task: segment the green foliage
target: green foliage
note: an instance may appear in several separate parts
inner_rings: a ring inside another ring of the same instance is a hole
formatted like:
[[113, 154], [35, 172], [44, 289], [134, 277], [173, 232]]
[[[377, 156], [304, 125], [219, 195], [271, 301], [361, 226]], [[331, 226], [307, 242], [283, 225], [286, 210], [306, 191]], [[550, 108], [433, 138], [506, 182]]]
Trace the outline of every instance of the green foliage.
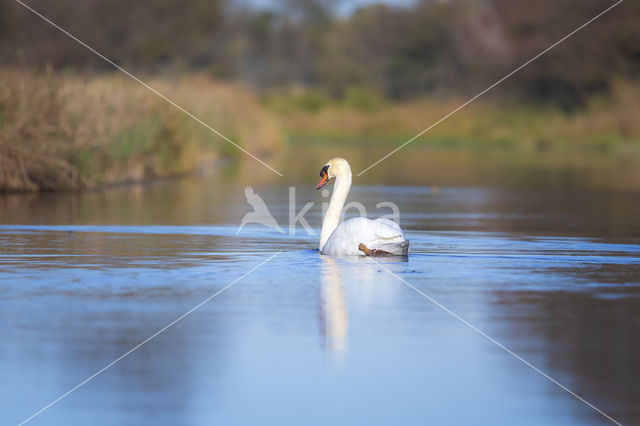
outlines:
[[160, 123], [157, 117], [150, 116], [141, 119], [128, 128], [121, 129], [111, 136], [107, 146], [106, 157], [112, 161], [124, 161], [129, 159], [143, 156], [151, 153], [151, 149], [159, 138]]
[[373, 90], [361, 87], [354, 87], [348, 89], [344, 97], [344, 103], [347, 107], [364, 112], [372, 112], [380, 110], [386, 104], [382, 96]]
[[[76, 189], [169, 176], [183, 175], [211, 166], [215, 160], [224, 158], [245, 159], [241, 151], [136, 83], [121, 77], [103, 76], [86, 80], [71, 76], [42, 75], [25, 71], [0, 70], [0, 149], [0, 191]], [[259, 109], [253, 97], [241, 89], [233, 86], [217, 84], [198, 76], [193, 76], [175, 87], [160, 80], [150, 84], [192, 111], [203, 120], [249, 151], [259, 153], [275, 151], [281, 140], [280, 130], [272, 118]]]
[[[405, 149], [421, 147], [478, 152], [505, 151], [517, 153], [550, 153], [575, 154], [577, 158], [586, 153], [611, 156], [621, 155], [626, 152], [637, 152], [640, 147], [640, 122], [637, 118], [637, 112], [640, 108], [640, 85], [626, 81], [616, 81], [612, 88], [612, 95], [587, 98], [585, 108], [568, 112], [560, 106], [540, 106], [517, 102], [498, 103], [480, 100], [429, 130]], [[461, 104], [463, 100], [448, 101], [444, 103], [430, 99], [408, 102], [387, 102], [378, 110], [346, 108], [344, 103], [335, 102], [327, 105], [319, 115], [292, 110], [280, 115], [289, 143], [308, 147], [334, 144], [342, 149], [351, 148], [386, 147], [389, 151], [415, 136], [417, 132], [444, 116]]]
[[262, 97], [262, 103], [273, 111], [284, 113], [299, 111], [310, 113], [318, 113], [332, 102], [327, 95], [320, 91], [304, 91], [302, 92], [294, 93], [280, 92]]
[[[601, 0], [487, 0], [417, 1], [405, 8], [375, 4], [362, 7], [349, 16], [336, 16], [336, 0], [282, 0], [269, 3], [268, 8], [255, 9], [230, 0], [191, 0], [188, 7], [178, 0], [150, 0], [142, 2], [123, 0], [66, 0], [57, 2], [33, 0], [30, 5], [117, 62], [137, 72], [202, 71], [219, 78], [234, 79], [263, 90], [305, 88], [291, 107], [316, 112], [322, 110], [326, 102], [322, 94], [328, 93], [330, 98], [351, 98], [350, 87], [366, 88], [395, 100], [413, 99], [428, 94], [468, 97], [534, 56], [605, 8]], [[636, 79], [640, 70], [640, 2], [626, 2], [562, 45], [562, 49], [540, 58], [503, 85], [502, 97], [558, 105], [567, 110], [582, 108], [591, 95], [609, 92], [612, 80], [620, 76]], [[16, 5], [7, 0], [0, 0], [0, 64], [51, 65], [58, 69], [105, 69], [106, 64], [61, 36], [52, 38], [50, 28], [28, 13], [15, 13]]]
[[317, 92], [306, 92], [299, 95], [294, 98], [295, 102], [299, 108], [305, 111], [313, 113], [320, 111], [328, 102], [327, 97], [321, 93]]

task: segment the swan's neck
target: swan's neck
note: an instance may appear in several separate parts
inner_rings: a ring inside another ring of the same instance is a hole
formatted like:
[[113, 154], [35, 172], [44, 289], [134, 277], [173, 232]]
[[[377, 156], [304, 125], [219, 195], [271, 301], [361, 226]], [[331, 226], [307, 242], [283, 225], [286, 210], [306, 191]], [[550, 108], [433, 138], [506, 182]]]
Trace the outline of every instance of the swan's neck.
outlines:
[[352, 180], [352, 176], [349, 169], [348, 173], [336, 177], [333, 193], [325, 216], [323, 222], [320, 238], [319, 250], [321, 251], [327, 241], [339, 223], [343, 208], [351, 186]]

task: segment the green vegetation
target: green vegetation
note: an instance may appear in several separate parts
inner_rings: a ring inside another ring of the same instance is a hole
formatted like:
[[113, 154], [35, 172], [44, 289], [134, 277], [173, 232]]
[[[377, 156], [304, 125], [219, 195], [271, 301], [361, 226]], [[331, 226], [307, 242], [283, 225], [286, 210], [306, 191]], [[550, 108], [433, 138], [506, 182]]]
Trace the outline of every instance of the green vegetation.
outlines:
[[[445, 149], [502, 150], [521, 152], [581, 153], [624, 154], [631, 152], [640, 153], [640, 122], [636, 118], [636, 113], [640, 108], [640, 87], [625, 80], [613, 84], [610, 94], [590, 97], [580, 110], [567, 112], [560, 107], [538, 107], [525, 104], [479, 100], [463, 109], [422, 135], [412, 146], [428, 146]], [[312, 111], [302, 107], [296, 110], [291, 107], [283, 109], [281, 105], [294, 105], [301, 95], [295, 94], [290, 101], [283, 96], [266, 100], [264, 105], [278, 115], [290, 142], [296, 144], [329, 143], [365, 147], [373, 145], [394, 147], [409, 139], [463, 103], [465, 99], [432, 100], [428, 98], [399, 103], [377, 100], [363, 107], [347, 98], [333, 102], [327, 102]]]
[[[116, 74], [84, 78], [70, 74], [39, 74], [15, 70], [0, 71], [0, 188], [4, 191], [22, 191], [94, 188], [106, 185], [190, 174], [228, 159], [239, 161], [248, 159], [237, 149], [136, 83]], [[390, 150], [413, 136], [464, 102], [463, 98], [449, 98], [445, 101], [425, 98], [402, 102], [387, 100], [373, 90], [360, 88], [348, 90], [342, 98], [333, 98], [320, 91], [275, 91], [258, 99], [249, 92], [235, 85], [218, 83], [202, 76], [193, 75], [174, 80], [153, 79], [150, 84], [256, 155], [275, 161], [284, 141], [299, 146], [338, 146], [332, 150], [374, 149]], [[640, 109], [640, 86], [628, 81], [617, 81], [609, 94], [591, 97], [580, 110], [568, 112], [558, 106], [554, 108], [480, 100], [463, 109], [426, 133], [406, 149], [426, 148], [484, 153], [494, 152], [559, 154], [565, 158], [593, 154], [611, 156], [640, 155], [640, 125], [635, 112]]]
[[[130, 71], [137, 73], [200, 73], [238, 83], [263, 91], [302, 88], [305, 94], [297, 100], [311, 112], [328, 99], [347, 99], [365, 108], [371, 105], [370, 94], [377, 93], [399, 102], [427, 96], [469, 97], [539, 53], [612, 4], [602, 0], [450, 0], [446, 1], [418, 0], [405, 7], [371, 4], [341, 15], [335, 9], [348, 3], [331, 0], [274, 0], [252, 8], [251, 3], [228, 0], [190, 0], [187, 9], [179, 0], [147, 0], [141, 3], [124, 0], [67, 0], [61, 1], [31, 0], [29, 5]], [[640, 69], [640, 2], [625, 2], [529, 66], [502, 86], [499, 94], [505, 99], [517, 99], [532, 103], [549, 103], [567, 110], [583, 107], [591, 96], [609, 92], [615, 79], [637, 79]], [[0, 63], [40, 68], [49, 65], [55, 70], [103, 71], [111, 67], [11, 0], [0, 0]]]
[[[69, 75], [39, 74], [15, 70], [0, 71], [0, 164], [0, 189], [8, 191], [76, 189], [97, 187], [102, 185], [188, 174], [238, 154], [237, 150], [205, 128], [138, 84], [118, 75], [94, 77], [87, 79]], [[150, 84], [250, 151], [265, 154], [274, 152], [281, 141], [281, 133], [275, 121], [266, 116], [250, 94], [236, 86], [216, 84], [202, 77], [192, 76], [170, 84], [166, 81], [152, 80]]]
[[[186, 9], [181, 1], [67, 0], [60, 2], [32, 0], [29, 5], [154, 87], [260, 158], [276, 164], [285, 142], [308, 149], [332, 143], [334, 152], [390, 151], [611, 5], [601, 0], [456, 0], [444, 1], [418, 0], [405, 7], [371, 4], [341, 15], [334, 0], [274, 0], [259, 8], [230, 0], [192, 0]], [[188, 174], [226, 161], [241, 165], [247, 155], [130, 79], [13, 1], [0, 1], [0, 191], [78, 189]], [[640, 125], [636, 117], [640, 108], [640, 3], [624, 2], [507, 80], [491, 92], [424, 134], [406, 149], [436, 148], [455, 158], [499, 151], [501, 157], [533, 154], [549, 161], [585, 154], [605, 157], [639, 155]]]

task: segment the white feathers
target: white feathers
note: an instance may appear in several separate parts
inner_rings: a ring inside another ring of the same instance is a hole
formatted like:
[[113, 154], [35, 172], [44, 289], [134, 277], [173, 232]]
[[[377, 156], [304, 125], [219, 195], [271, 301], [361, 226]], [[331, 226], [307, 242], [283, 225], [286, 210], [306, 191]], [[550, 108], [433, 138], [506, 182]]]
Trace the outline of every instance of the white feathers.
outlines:
[[334, 230], [321, 250], [322, 254], [333, 255], [363, 255], [364, 253], [358, 249], [359, 244], [364, 244], [367, 248], [387, 251], [392, 254], [401, 255], [406, 255], [408, 251], [408, 242], [399, 226], [394, 222], [388, 219], [384, 218], [373, 220], [365, 218], [353, 218], [342, 223]]
[[403, 231], [397, 223], [385, 218], [371, 220], [363, 217], [350, 219], [340, 224], [340, 217], [351, 186], [352, 175], [349, 164], [344, 158], [335, 158], [326, 163], [328, 177], [335, 178], [334, 190], [326, 213], [324, 218], [320, 240], [319, 249], [322, 254], [333, 255], [364, 255], [365, 253], [359, 249], [360, 244], [364, 244], [369, 250], [382, 250], [395, 255], [407, 255], [409, 243], [405, 238]]

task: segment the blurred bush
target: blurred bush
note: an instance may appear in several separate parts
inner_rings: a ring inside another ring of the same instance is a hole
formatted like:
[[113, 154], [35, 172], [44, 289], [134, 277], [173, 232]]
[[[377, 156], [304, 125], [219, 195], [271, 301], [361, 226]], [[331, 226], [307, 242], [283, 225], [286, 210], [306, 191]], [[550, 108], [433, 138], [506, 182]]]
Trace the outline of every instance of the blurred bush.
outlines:
[[[76, 76], [2, 69], [0, 76], [0, 191], [74, 189], [186, 174], [208, 167], [225, 158], [243, 155], [239, 150], [138, 84], [120, 75], [83, 78]], [[275, 120], [260, 109], [254, 97], [243, 89], [227, 84], [214, 83], [204, 77], [193, 76], [170, 83], [161, 79], [152, 80], [151, 85], [254, 154], [264, 157], [275, 151], [281, 142], [281, 132]]]
[[[481, 0], [417, 1], [410, 6], [368, 5], [345, 15], [336, 14], [336, 0], [273, 0], [259, 8], [233, 0], [191, 0], [188, 7], [176, 0], [147, 0], [139, 3], [122, 0], [30, 0], [28, 4], [114, 61], [150, 81], [153, 86], [256, 155], [264, 157], [277, 151], [284, 133], [293, 142], [385, 143], [409, 138], [611, 5], [609, 0]], [[0, 190], [79, 188], [189, 173], [219, 160], [241, 156], [241, 152], [136, 83], [112, 72], [113, 67], [12, 0], [0, 0]], [[423, 139], [433, 145], [529, 150], [552, 150], [575, 145], [605, 153], [639, 145], [638, 111], [640, 59], [640, 2], [625, 2], [519, 72], [487, 96], [429, 132]]]
[[344, 97], [344, 103], [347, 107], [364, 112], [373, 112], [382, 109], [385, 104], [383, 97], [374, 90], [362, 87], [353, 87], [348, 89]]
[[[428, 94], [444, 96], [473, 94], [532, 57], [612, 4], [609, 0], [452, 0], [444, 2], [424, 0], [403, 8], [379, 4], [363, 7], [348, 15], [336, 15], [336, 0], [275, 0], [256, 8], [248, 7], [252, 3], [229, 0], [191, 0], [188, 7], [178, 0], [148, 0], [141, 2], [118, 0], [63, 0], [57, 1], [31, 0], [29, 4], [116, 62], [140, 72], [206, 72], [217, 77], [238, 81], [260, 90], [297, 87], [324, 92], [332, 98], [342, 98], [353, 87], [370, 89], [392, 99], [409, 99]], [[518, 98], [533, 102], [552, 102], [567, 110], [585, 105], [590, 95], [608, 92], [615, 78], [636, 79], [640, 72], [640, 9], [639, 2], [625, 2], [509, 80], [500, 92], [505, 98]], [[108, 65], [12, 0], [0, 0], [0, 63], [33, 66], [49, 64], [55, 69], [94, 70], [111, 69]], [[321, 100], [315, 95], [301, 97], [302, 106], [311, 110], [321, 108]]]
[[[581, 154], [610, 154], [623, 158], [629, 154], [640, 155], [640, 122], [637, 117], [640, 106], [640, 86], [625, 80], [612, 81], [609, 95], [591, 96], [584, 107], [569, 114], [561, 106], [549, 107], [542, 109], [528, 105], [507, 103], [503, 104], [481, 99], [458, 112], [454, 119], [444, 121], [422, 136], [419, 142], [408, 147], [418, 146], [451, 149], [470, 149], [478, 152], [496, 150], [528, 153], [543, 152], [554, 154], [573, 155], [576, 162]], [[465, 101], [461, 98], [441, 100], [426, 97], [400, 103], [386, 103], [382, 108], [374, 110], [346, 107], [344, 102], [336, 101], [329, 103], [320, 111], [312, 114], [301, 110], [274, 111], [279, 114], [282, 126], [290, 141], [296, 144], [336, 144], [341, 147], [354, 146], [370, 147], [374, 145], [394, 147], [411, 138], [420, 130], [435, 122]]]

